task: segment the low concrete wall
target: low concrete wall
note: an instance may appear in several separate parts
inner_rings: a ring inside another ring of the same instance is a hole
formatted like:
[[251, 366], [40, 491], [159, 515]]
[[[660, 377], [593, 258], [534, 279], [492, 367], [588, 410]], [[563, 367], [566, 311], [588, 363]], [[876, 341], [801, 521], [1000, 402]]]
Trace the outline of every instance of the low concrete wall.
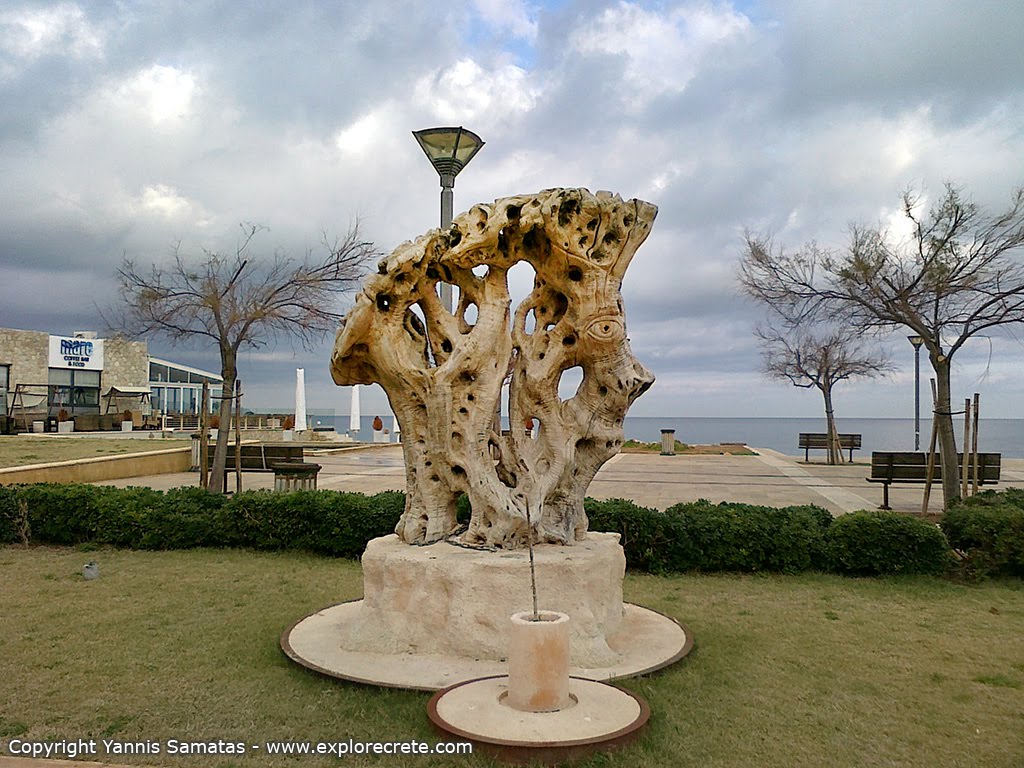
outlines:
[[0, 469], [0, 486], [20, 483], [55, 482], [63, 483], [78, 482], [89, 482], [188, 471], [190, 466], [190, 447], [154, 451], [150, 453], [91, 458]]

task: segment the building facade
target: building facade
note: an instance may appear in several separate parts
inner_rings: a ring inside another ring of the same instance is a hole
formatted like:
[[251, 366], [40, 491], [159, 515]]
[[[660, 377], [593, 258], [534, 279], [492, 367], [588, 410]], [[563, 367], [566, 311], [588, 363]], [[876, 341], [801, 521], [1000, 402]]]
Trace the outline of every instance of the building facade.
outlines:
[[219, 375], [149, 356], [147, 343], [117, 337], [102, 339], [92, 332], [80, 331], [65, 337], [36, 331], [0, 328], [0, 412], [16, 416], [20, 411], [35, 416], [56, 416], [62, 412], [69, 417], [104, 413], [120, 401], [108, 396], [112, 390], [131, 391], [146, 402], [148, 408], [168, 414], [199, 414], [200, 394], [204, 382], [211, 386], [213, 403], [219, 397], [222, 380]]

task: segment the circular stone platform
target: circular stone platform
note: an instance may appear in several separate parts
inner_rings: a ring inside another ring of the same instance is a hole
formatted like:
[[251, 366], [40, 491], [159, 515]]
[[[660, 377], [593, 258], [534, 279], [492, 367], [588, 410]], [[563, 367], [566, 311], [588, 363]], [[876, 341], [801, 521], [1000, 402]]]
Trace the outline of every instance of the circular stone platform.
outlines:
[[570, 696], [574, 702], [568, 707], [556, 712], [535, 713], [516, 710], [507, 704], [508, 676], [496, 676], [463, 682], [436, 693], [428, 703], [428, 715], [432, 723], [444, 734], [471, 741], [503, 759], [519, 762], [539, 760], [548, 763], [561, 762], [621, 746], [632, 740], [649, 719], [650, 709], [642, 697], [608, 684], [577, 678], [570, 678]]
[[[281, 647], [288, 657], [306, 668], [334, 678], [374, 685], [426, 691], [435, 691], [476, 678], [504, 676], [507, 672], [505, 661], [479, 659], [448, 654], [392, 653], [347, 650], [342, 648], [339, 641], [347, 625], [362, 615], [362, 600], [334, 605], [299, 620], [282, 634]], [[599, 667], [572, 667], [570, 673], [575, 677], [595, 681], [620, 679], [652, 672], [668, 666], [685, 657], [693, 647], [693, 636], [687, 627], [660, 613], [626, 602], [620, 625], [615, 633], [607, 637], [608, 646], [620, 656], [616, 664]]]

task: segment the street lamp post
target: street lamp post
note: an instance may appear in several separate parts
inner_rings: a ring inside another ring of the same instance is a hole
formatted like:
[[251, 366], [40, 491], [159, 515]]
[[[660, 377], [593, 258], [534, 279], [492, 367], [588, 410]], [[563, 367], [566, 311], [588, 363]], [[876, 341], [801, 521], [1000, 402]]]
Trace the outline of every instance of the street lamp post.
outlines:
[[[451, 224], [453, 216], [453, 190], [456, 176], [485, 144], [476, 134], [461, 127], [443, 127], [413, 131], [413, 135], [440, 176], [441, 192], [441, 208], [440, 225], [443, 230]], [[450, 313], [453, 308], [451, 284], [441, 283], [441, 303]]]
[[915, 440], [914, 451], [920, 451], [920, 349], [924, 341], [923, 337], [915, 335], [909, 335], [908, 339], [915, 349]]

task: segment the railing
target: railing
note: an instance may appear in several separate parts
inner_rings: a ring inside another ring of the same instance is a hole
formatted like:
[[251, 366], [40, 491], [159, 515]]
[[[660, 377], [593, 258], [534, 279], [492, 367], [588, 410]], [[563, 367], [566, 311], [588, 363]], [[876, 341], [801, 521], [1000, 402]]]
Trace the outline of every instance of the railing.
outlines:
[[[270, 430], [281, 429], [286, 415], [262, 414], [249, 414], [241, 416], [240, 427], [242, 431], [251, 430]], [[199, 416], [195, 414], [165, 414], [163, 428], [178, 430], [199, 430]]]

